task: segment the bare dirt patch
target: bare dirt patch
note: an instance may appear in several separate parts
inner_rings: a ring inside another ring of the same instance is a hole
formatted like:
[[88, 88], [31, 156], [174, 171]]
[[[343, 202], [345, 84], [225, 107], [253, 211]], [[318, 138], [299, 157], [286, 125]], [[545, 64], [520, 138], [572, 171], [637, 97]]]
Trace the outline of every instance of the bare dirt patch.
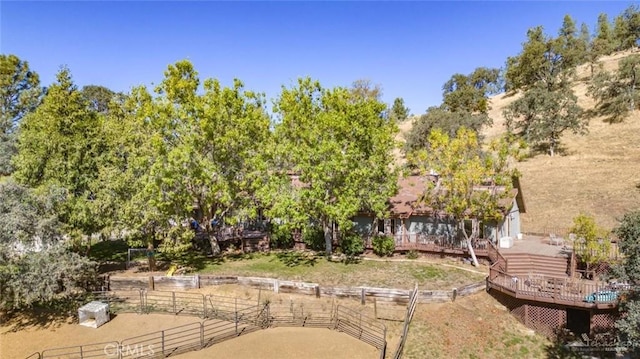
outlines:
[[187, 353], [179, 356], [181, 358], [203, 358], [207, 357], [224, 358], [260, 358], [267, 359], [300, 358], [375, 358], [380, 354], [376, 348], [349, 336], [345, 334], [322, 328], [272, 328], [265, 330], [259, 331], [217, 344], [201, 351]]
[[109, 322], [98, 328], [91, 328], [79, 325], [76, 321], [67, 321], [46, 327], [36, 326], [27, 327], [17, 331], [13, 331], [13, 327], [0, 326], [0, 358], [24, 358], [35, 352], [40, 352], [45, 349], [82, 345], [112, 341], [120, 341], [124, 339], [175, 327], [190, 323], [199, 322], [198, 318], [156, 314], [143, 315], [124, 313], [116, 316]]

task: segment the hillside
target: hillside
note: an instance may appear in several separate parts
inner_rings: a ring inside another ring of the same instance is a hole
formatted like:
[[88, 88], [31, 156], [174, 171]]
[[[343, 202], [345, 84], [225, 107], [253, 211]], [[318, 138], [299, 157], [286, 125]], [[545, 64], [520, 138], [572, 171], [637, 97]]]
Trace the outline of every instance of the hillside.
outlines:
[[[561, 153], [553, 157], [541, 153], [516, 165], [522, 175], [521, 182], [527, 212], [522, 217], [523, 232], [548, 233], [554, 231], [562, 232], [572, 226], [572, 219], [582, 211], [595, 216], [598, 224], [609, 229], [615, 227], [620, 217], [629, 210], [640, 209], [640, 112], [636, 111], [621, 124], [607, 124], [600, 118], [592, 118], [589, 125], [589, 134], [585, 136], [577, 136], [567, 132], [563, 135]], [[489, 139], [505, 132], [502, 110], [519, 96], [505, 96], [501, 94], [491, 98], [491, 107], [490, 116], [493, 120], [493, 126], [485, 130], [483, 134]], [[583, 80], [588, 74], [589, 68], [585, 64], [577, 69], [577, 79], [574, 89], [580, 105], [585, 109], [593, 108], [593, 100], [586, 96], [587, 83]], [[617, 61], [631, 53], [626, 52], [605, 57], [600, 60], [605, 69], [611, 70], [617, 68]], [[403, 126], [402, 131], [408, 131], [411, 126]]]

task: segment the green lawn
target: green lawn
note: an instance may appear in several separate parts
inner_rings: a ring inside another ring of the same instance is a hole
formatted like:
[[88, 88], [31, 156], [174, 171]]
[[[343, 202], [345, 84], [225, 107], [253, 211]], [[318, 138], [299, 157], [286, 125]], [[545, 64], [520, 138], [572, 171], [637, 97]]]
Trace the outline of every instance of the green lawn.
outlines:
[[421, 289], [446, 290], [483, 280], [485, 275], [437, 264], [420, 261], [374, 261], [364, 260], [357, 263], [348, 264], [329, 261], [323, 257], [306, 256], [295, 252], [265, 255], [259, 254], [234, 257], [226, 257], [220, 260], [207, 262], [197, 273], [204, 274], [269, 277], [282, 279], [304, 281], [334, 286], [365, 286], [410, 289], [417, 282]]

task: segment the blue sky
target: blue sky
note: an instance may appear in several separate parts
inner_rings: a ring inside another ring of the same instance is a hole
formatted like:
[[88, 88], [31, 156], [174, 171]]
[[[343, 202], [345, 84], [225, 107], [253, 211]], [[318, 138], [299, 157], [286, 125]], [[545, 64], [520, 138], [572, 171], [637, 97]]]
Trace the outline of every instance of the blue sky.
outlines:
[[507, 57], [518, 54], [528, 29], [541, 24], [549, 35], [556, 35], [565, 14], [571, 14], [578, 24], [585, 21], [593, 31], [599, 13], [607, 13], [611, 19], [633, 3], [625, 1], [598, 1], [466, 2], [461, 1], [367, 2], [362, 1], [342, 2], [301, 2], [131, 1], [83, 1], [67, 2], [1, 1], [0, 6], [0, 51], [4, 54], [14, 54], [29, 62], [31, 68], [40, 74], [42, 83], [47, 85], [54, 81], [56, 73], [63, 64], [68, 65], [78, 86], [94, 84], [125, 92], [135, 86], [161, 82], [166, 65], [182, 59], [192, 60], [202, 79], [213, 77], [230, 86], [234, 77], [243, 80], [248, 89], [266, 93], [269, 99], [275, 98], [283, 85], [291, 86], [299, 76], [309, 76], [318, 79], [324, 87], [349, 86], [354, 80], [365, 78], [383, 86], [383, 101], [391, 103], [395, 97], [402, 97], [413, 114], [423, 113], [429, 106], [441, 104], [441, 86], [455, 73], [469, 73], [478, 66], [502, 67]]

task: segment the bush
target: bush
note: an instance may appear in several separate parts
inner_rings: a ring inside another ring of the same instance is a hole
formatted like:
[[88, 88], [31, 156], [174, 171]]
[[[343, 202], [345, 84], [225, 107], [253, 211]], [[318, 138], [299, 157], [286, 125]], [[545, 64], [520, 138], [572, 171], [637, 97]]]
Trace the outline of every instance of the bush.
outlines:
[[406, 257], [409, 259], [417, 259], [419, 256], [418, 252], [415, 250], [411, 250], [407, 253]]
[[309, 226], [304, 228], [302, 232], [302, 237], [303, 241], [309, 249], [316, 251], [325, 251], [325, 246], [324, 233], [322, 229], [316, 226]]
[[373, 238], [372, 243], [373, 250], [375, 254], [382, 257], [387, 256], [391, 256], [395, 249], [395, 242], [393, 238], [389, 236], [377, 236]]
[[269, 228], [270, 240], [270, 247], [272, 248], [287, 249], [293, 247], [293, 243], [294, 241], [293, 237], [293, 233], [288, 229], [281, 225], [274, 224]]
[[344, 234], [341, 239], [341, 244], [340, 244], [342, 251], [345, 255], [350, 256], [350, 257], [359, 255], [364, 252], [364, 242], [361, 236], [357, 233], [353, 232], [349, 232]]

